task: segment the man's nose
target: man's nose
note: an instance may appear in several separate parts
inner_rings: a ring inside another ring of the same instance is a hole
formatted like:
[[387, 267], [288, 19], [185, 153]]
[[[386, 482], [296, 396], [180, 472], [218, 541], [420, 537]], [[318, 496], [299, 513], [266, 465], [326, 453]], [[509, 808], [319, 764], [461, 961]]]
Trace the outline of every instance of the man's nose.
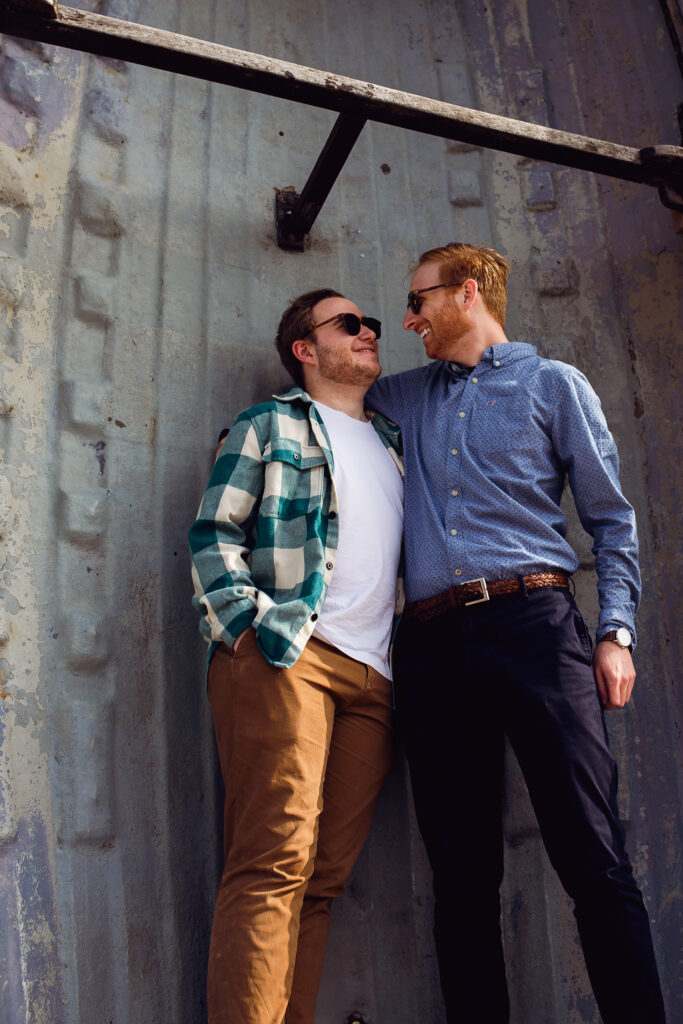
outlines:
[[359, 332], [359, 338], [366, 340], [370, 337], [373, 341], [376, 340], [376, 335], [374, 331], [365, 324], [361, 324], [361, 329]]
[[404, 316], [403, 321], [403, 329], [410, 330], [414, 328], [416, 321], [416, 314], [414, 314], [410, 307], [408, 307]]

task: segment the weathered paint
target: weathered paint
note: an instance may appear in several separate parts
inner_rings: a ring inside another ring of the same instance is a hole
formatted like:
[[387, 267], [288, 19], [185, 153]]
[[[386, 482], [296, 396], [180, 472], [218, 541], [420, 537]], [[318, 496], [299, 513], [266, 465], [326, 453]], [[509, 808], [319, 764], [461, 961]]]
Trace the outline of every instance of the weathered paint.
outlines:
[[71, 159], [82, 61], [7, 40], [3, 46], [0, 160], [0, 323], [2, 327], [2, 361], [0, 365], [0, 446], [4, 454], [0, 488], [0, 641], [2, 658], [0, 716], [0, 899], [4, 926], [0, 943], [1, 976], [7, 981], [0, 990], [0, 1017], [9, 1023], [65, 1021], [62, 971], [55, 891], [55, 838], [51, 789], [49, 687], [54, 674], [45, 650], [54, 612], [49, 585], [54, 529], [50, 517], [46, 468], [46, 431], [54, 398], [53, 325], [58, 311], [60, 267], [58, 248], [63, 225], [67, 175]]
[[[208, 930], [219, 862], [220, 793], [202, 676], [203, 654], [192, 611], [185, 537], [209, 469], [218, 431], [243, 407], [285, 382], [271, 340], [286, 300], [303, 289], [333, 283], [382, 321], [384, 370], [405, 369], [423, 360], [421, 344], [400, 329], [407, 267], [422, 249], [453, 236], [493, 243], [512, 259], [509, 334], [583, 368], [598, 391], [622, 452], [624, 486], [639, 516], [646, 590], [639, 622], [638, 687], [631, 710], [608, 718], [622, 778], [622, 809], [633, 857], [652, 914], [671, 1021], [682, 1015], [675, 965], [681, 914], [680, 790], [674, 770], [681, 597], [675, 557], [680, 495], [676, 449], [680, 417], [677, 344], [681, 326], [681, 240], [653, 190], [377, 125], [365, 128], [301, 255], [280, 252], [275, 245], [273, 189], [303, 185], [332, 126], [334, 114], [166, 74], [5, 40], [0, 85], [0, 916], [11, 925], [0, 934], [0, 1019], [39, 1024], [201, 1024]], [[282, 4], [113, 0], [103, 12], [427, 96], [634, 146], [678, 141], [674, 113], [680, 94], [675, 58], [657, 3], [578, 8], [571, 0], [341, 4], [287, 0]], [[431, 937], [429, 875], [400, 761], [383, 796], [375, 827], [335, 916], [318, 1012], [318, 1024], [340, 1024], [355, 1010], [369, 1022], [443, 1022]], [[510, 756], [506, 805], [505, 928], [515, 1024], [589, 1024], [597, 1019], [568, 904], [548, 864], [518, 768]], [[576, 591], [589, 621], [597, 614], [590, 545], [572, 512], [571, 531], [582, 561]]]

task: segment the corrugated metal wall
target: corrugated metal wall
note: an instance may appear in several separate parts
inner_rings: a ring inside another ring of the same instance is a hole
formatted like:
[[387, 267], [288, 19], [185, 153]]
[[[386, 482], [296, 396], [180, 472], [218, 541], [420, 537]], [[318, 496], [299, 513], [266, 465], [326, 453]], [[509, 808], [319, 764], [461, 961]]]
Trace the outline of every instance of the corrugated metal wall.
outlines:
[[[406, 268], [422, 249], [453, 237], [494, 244], [513, 261], [508, 334], [579, 365], [597, 389], [622, 451], [624, 487], [639, 513], [644, 581], [636, 696], [629, 710], [608, 716], [621, 771], [622, 807], [632, 853], [652, 916], [671, 1020], [683, 1019], [676, 969], [681, 919], [681, 858], [676, 679], [681, 601], [676, 539], [680, 511], [678, 362], [681, 321], [681, 240], [653, 190], [379, 126], [367, 125], [302, 254], [283, 253], [274, 245], [273, 188], [304, 183], [333, 122], [333, 114], [204, 83], [4, 38], [0, 74], [0, 732], [0, 1019], [12, 1024], [201, 1024], [209, 924], [219, 865], [219, 787], [202, 676], [203, 652], [191, 609], [186, 534], [207, 477], [218, 430], [246, 405], [278, 388], [284, 379], [272, 347], [273, 328], [289, 297], [307, 288], [331, 284], [385, 321], [384, 370], [405, 369], [423, 360], [422, 347], [401, 329]], [[443, 99], [637, 146], [678, 142], [675, 114], [682, 82], [658, 3], [579, 5], [572, 0], [424, 0], [234, 2], [230, 0], [113, 0], [94, 6], [106, 13]], [[385, 792], [372, 835], [334, 918], [318, 1024], [340, 1024], [356, 1009], [371, 1024], [443, 1021], [431, 943], [429, 877], [400, 762]], [[597, 1020], [568, 905], [548, 865], [517, 768], [509, 761], [505, 927], [515, 1024], [588, 1024]], [[588, 620], [597, 614], [590, 545], [573, 518], [574, 539], [583, 559], [576, 587]]]

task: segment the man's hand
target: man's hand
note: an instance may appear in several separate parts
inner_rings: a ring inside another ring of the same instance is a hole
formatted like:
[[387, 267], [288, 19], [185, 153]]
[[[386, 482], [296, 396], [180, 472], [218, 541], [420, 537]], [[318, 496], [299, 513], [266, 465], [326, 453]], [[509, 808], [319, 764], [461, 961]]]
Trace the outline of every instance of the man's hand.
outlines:
[[621, 647], [613, 641], [607, 640], [597, 644], [593, 660], [594, 673], [603, 706], [607, 710], [623, 707], [630, 699], [636, 675], [630, 651], [626, 648]]

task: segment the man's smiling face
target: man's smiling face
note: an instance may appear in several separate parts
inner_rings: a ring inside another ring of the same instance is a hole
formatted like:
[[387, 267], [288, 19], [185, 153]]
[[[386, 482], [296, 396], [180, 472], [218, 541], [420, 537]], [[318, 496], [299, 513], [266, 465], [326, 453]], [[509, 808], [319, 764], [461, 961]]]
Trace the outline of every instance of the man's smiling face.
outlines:
[[[366, 325], [362, 325], [357, 336], [348, 335], [341, 318], [325, 324], [314, 331], [311, 336], [314, 346], [315, 365], [321, 377], [333, 383], [370, 386], [380, 375], [381, 369], [378, 359], [378, 347], [375, 333]], [[348, 299], [341, 297], [331, 297], [321, 301], [312, 309], [312, 320], [314, 324], [321, 323], [338, 314], [351, 313], [361, 318], [362, 314], [358, 307]]]
[[[473, 327], [472, 320], [463, 307], [463, 285], [455, 283], [436, 287], [444, 284], [441, 280], [442, 267], [440, 263], [432, 262], [421, 265], [411, 279], [410, 291], [420, 293], [415, 297], [420, 309], [417, 314], [409, 307], [403, 319], [403, 328], [415, 331], [422, 339], [428, 358], [461, 362], [467, 365], [470, 358], [468, 337]], [[431, 289], [422, 293], [420, 289]]]

